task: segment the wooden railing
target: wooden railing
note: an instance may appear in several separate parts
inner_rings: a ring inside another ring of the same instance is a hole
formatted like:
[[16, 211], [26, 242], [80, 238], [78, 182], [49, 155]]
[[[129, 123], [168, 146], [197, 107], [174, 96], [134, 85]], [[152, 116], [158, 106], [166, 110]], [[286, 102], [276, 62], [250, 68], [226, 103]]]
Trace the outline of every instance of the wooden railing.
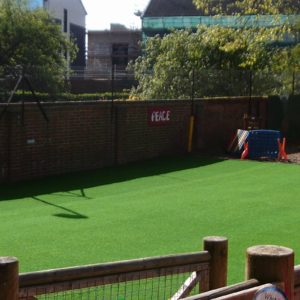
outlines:
[[[147, 293], [150, 298], [159, 293], [164, 294], [170, 298], [180, 288], [181, 284], [189, 275], [194, 272], [197, 278], [194, 287], [199, 284], [197, 292], [208, 291], [209, 269], [210, 254], [206, 251], [196, 253], [175, 255], [140, 259], [125, 261], [61, 269], [30, 273], [20, 274], [19, 279], [19, 284], [20, 288], [19, 295], [19, 299], [32, 299], [32, 297], [39, 295], [56, 294], [58, 299], [60, 295], [66, 295], [61, 292], [68, 291], [75, 294], [87, 295], [93, 293], [97, 293], [105, 299], [117, 299], [123, 297], [127, 299], [134, 299], [139, 293]], [[159, 282], [152, 282], [156, 277]], [[91, 289], [96, 286], [98, 289]], [[183, 275], [180, 280], [181, 273]], [[135, 285], [134, 289], [131, 285]], [[170, 282], [172, 280], [172, 287]], [[158, 292], [159, 289], [163, 291]]]
[[246, 281], [226, 287], [227, 265], [227, 238], [209, 237], [204, 239], [204, 251], [191, 253], [139, 259], [125, 261], [59, 269], [19, 274], [18, 269], [18, 261], [14, 258], [0, 257], [0, 300], [27, 300], [40, 299], [39, 295], [45, 295], [46, 299], [136, 299], [207, 300], [211, 299], [226, 300], [252, 300], [254, 296], [260, 289], [268, 287], [279, 287], [287, 296], [289, 300], [300, 300], [300, 265], [294, 267], [294, 253], [292, 249], [279, 246], [255, 246], [247, 249], [246, 264]]
[[280, 289], [284, 292], [289, 300], [300, 300], [300, 265], [294, 267], [294, 254], [293, 250], [285, 247], [266, 245], [268, 246], [258, 246], [247, 248], [246, 271], [246, 277], [250, 280], [233, 285], [212, 290], [196, 295], [182, 299], [183, 300], [207, 300], [211, 299], [226, 300], [252, 300], [257, 292], [266, 287], [276, 287]]
[[259, 289], [263, 287], [272, 286], [272, 284], [268, 284], [260, 285], [260, 284], [257, 280], [253, 279], [251, 280], [245, 281], [240, 283], [221, 288], [213, 290], [189, 297], [182, 299], [183, 300], [199, 300], [222, 299], [235, 299], [237, 298], [241, 300], [243, 299], [247, 299], [252, 300], [254, 295]]
[[15, 300], [19, 299], [26, 300], [39, 299], [39, 295], [46, 295], [47, 299], [78, 299], [115, 299], [168, 299], [177, 300], [189, 295], [207, 291], [213, 286], [218, 287], [226, 285], [227, 273], [227, 239], [222, 237], [206, 237], [204, 241], [204, 250], [200, 252], [139, 259], [124, 261], [66, 268], [19, 274], [18, 269], [18, 259], [10, 257], [0, 257], [0, 300]]
[[298, 266], [295, 266], [294, 271], [294, 299], [297, 300], [299, 299], [300, 300], [300, 265], [296, 265]]

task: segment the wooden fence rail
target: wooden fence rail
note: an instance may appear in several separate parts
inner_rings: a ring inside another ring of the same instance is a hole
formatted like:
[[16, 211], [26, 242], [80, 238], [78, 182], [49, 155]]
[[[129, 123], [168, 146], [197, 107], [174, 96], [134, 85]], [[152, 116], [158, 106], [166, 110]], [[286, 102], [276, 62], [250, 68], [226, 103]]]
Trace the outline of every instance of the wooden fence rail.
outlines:
[[208, 290], [208, 281], [210, 254], [206, 251], [196, 253], [175, 255], [140, 259], [118, 262], [93, 265], [80, 267], [76, 267], [38, 272], [20, 274], [19, 278], [20, 292], [20, 298], [26, 299], [31, 296], [74, 290], [89, 288], [98, 286], [125, 283], [131, 281], [140, 281], [144, 279], [156, 278], [162, 276], [171, 276], [185, 273], [189, 274], [194, 271], [199, 274], [199, 283], [202, 291]]
[[294, 299], [296, 300], [300, 299], [300, 265], [296, 265], [298, 266], [295, 266], [294, 271]]
[[[192, 253], [147, 258], [124, 261], [66, 268], [18, 274], [18, 259], [10, 257], [4, 257], [0, 259], [0, 300], [21, 300], [38, 299], [38, 295], [50, 295], [45, 299], [69, 299], [69, 297], [76, 299], [98, 299], [99, 296], [88, 296], [94, 293], [100, 293], [104, 299], [126, 299], [138, 299], [147, 299], [146, 294], [150, 293], [149, 299], [179, 299], [188, 295], [193, 290], [197, 293], [209, 290], [211, 278], [216, 281], [215, 286], [220, 287], [226, 285], [227, 271], [227, 239], [220, 237], [208, 237], [204, 239], [204, 251]], [[222, 266], [222, 272], [216, 272], [216, 263]], [[139, 296], [142, 288], [144, 295]], [[209, 252], [205, 248], [210, 248]], [[137, 297], [134, 293], [138, 293]]]
[[[11, 257], [0, 257], [0, 300], [27, 300], [40, 299], [39, 295], [46, 295], [46, 299], [99, 299], [101, 293], [101, 299], [138, 299], [207, 300], [211, 299], [226, 300], [251, 300], [261, 288], [278, 286], [287, 296], [288, 300], [300, 300], [300, 266], [294, 266], [294, 250], [281, 246], [261, 245], [248, 248], [246, 254], [246, 281], [226, 287], [227, 265], [227, 239], [220, 237], [208, 237], [203, 239], [204, 245], [204, 251], [192, 253], [147, 258], [59, 269], [19, 274], [18, 269], [18, 259]], [[134, 294], [134, 281], [136, 284], [137, 294]]]
[[265, 287], [270, 287], [275, 286], [280, 288], [286, 295], [288, 300], [300, 300], [300, 266], [294, 266], [294, 254], [293, 250], [282, 246], [266, 245], [259, 245], [247, 249], [246, 258], [246, 277], [247, 281], [237, 284], [213, 290], [182, 299], [183, 300], [207, 300], [211, 299], [226, 300], [252, 300], [256, 292]]
[[196, 295], [189, 297], [183, 299], [186, 300], [208, 300], [212, 299], [231, 294], [246, 290], [255, 287], [259, 286], [259, 281], [255, 279], [251, 279], [243, 282], [212, 290]]

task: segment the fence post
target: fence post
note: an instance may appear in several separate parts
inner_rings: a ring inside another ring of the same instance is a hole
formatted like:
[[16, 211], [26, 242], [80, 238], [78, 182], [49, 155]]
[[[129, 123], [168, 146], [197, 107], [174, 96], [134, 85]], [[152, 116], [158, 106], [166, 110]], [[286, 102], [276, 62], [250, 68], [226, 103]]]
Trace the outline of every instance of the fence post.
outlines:
[[284, 247], [271, 245], [257, 245], [259, 246], [254, 246], [247, 249], [246, 266], [246, 279], [257, 279], [261, 283], [267, 283], [284, 282], [284, 290], [289, 300], [294, 300], [294, 252], [292, 249]]
[[228, 250], [228, 240], [226, 237], [212, 236], [208, 236], [203, 239], [203, 248], [210, 253], [211, 256], [209, 274], [209, 290], [210, 290], [226, 286], [227, 284], [227, 272]]
[[16, 300], [18, 299], [19, 287], [19, 279], [18, 260], [14, 257], [0, 257], [0, 299], [7, 300]]

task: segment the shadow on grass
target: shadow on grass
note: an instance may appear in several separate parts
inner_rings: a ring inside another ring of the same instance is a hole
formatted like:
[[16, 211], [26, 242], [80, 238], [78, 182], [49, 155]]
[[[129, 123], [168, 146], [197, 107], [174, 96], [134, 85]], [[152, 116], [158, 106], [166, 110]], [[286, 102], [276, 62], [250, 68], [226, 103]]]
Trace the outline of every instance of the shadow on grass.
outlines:
[[80, 190], [80, 194], [75, 194], [79, 197], [87, 198], [83, 189], [92, 187], [126, 181], [139, 178], [164, 174], [175, 171], [178, 171], [186, 169], [202, 167], [223, 161], [223, 159], [211, 158], [194, 154], [195, 155], [177, 156], [152, 159], [145, 161], [132, 163], [125, 165], [112, 167], [108, 167], [96, 170], [49, 177], [41, 179], [32, 180], [24, 182], [10, 184], [0, 185], [0, 200], [10, 200], [27, 197], [33, 197], [37, 195], [61, 192], [68, 192], [76, 190]]
[[87, 219], [88, 217], [79, 213], [75, 211], [64, 207], [60, 205], [55, 204], [41, 199], [35, 196], [32, 196], [33, 199], [45, 204], [48, 205], [58, 208], [66, 212], [67, 213], [62, 213], [54, 214], [53, 216], [66, 218], [73, 219]]

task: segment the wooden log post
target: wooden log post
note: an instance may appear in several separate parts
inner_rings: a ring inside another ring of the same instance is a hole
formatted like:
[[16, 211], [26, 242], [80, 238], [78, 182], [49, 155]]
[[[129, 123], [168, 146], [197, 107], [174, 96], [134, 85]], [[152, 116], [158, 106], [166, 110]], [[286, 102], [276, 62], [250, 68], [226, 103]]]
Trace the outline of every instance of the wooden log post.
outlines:
[[3, 300], [16, 300], [18, 299], [19, 287], [19, 279], [18, 260], [14, 257], [0, 257], [0, 299]]
[[227, 272], [228, 250], [228, 239], [225, 237], [214, 236], [210, 236], [203, 239], [203, 248], [210, 253], [211, 257], [210, 263], [209, 278], [209, 290], [215, 289], [223, 287], [227, 285]]
[[294, 300], [294, 252], [292, 249], [284, 247], [271, 245], [257, 245], [259, 246], [254, 246], [247, 249], [246, 266], [246, 279], [257, 279], [261, 284], [268, 283], [282, 282], [284, 285], [284, 290], [289, 300]]

